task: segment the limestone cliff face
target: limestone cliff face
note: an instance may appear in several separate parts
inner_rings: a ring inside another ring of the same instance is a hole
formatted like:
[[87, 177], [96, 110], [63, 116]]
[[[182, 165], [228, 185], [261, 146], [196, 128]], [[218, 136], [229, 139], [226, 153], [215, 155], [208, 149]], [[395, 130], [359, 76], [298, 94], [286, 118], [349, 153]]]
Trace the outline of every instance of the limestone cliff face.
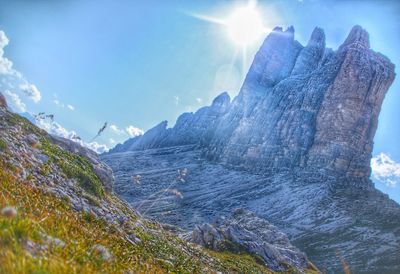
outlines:
[[370, 50], [368, 33], [359, 26], [354, 26], [344, 43], [335, 51], [325, 48], [325, 35], [322, 29], [315, 28], [307, 45], [304, 47], [294, 39], [294, 29], [291, 27], [284, 31], [276, 27], [266, 39], [256, 55], [238, 96], [231, 102], [226, 92], [218, 96], [210, 107], [205, 107], [194, 113], [186, 113], [180, 116], [173, 128], [168, 129], [165, 121], [149, 131], [142, 137], [130, 141], [111, 152], [194, 144], [202, 145], [204, 157], [212, 160], [258, 172], [273, 172], [279, 170], [299, 168], [306, 169], [325, 169], [348, 177], [367, 178], [370, 172], [369, 164], [379, 111], [385, 94], [394, 79], [394, 66], [385, 56]]
[[359, 27], [354, 27], [345, 42], [337, 52], [337, 57], [340, 61], [340, 68], [333, 82], [326, 91], [316, 121], [314, 141], [308, 155], [308, 165], [318, 167], [326, 167], [343, 172], [350, 177], [360, 177], [369, 176], [370, 170], [369, 168], [374, 136], [377, 126], [378, 117], [384, 96], [394, 79], [394, 66], [386, 57], [369, 49], [368, 34]]
[[[308, 43], [304, 47], [294, 40], [294, 30], [276, 28], [266, 39], [256, 55], [239, 94], [231, 102], [226, 94], [219, 96], [210, 107], [203, 108], [193, 114], [183, 114], [172, 129], [164, 121], [141, 137], [129, 140], [101, 158], [113, 168], [116, 175], [115, 191], [132, 205], [162, 221], [190, 229], [201, 223], [208, 223], [220, 214], [227, 215], [235, 208], [240, 207], [252, 210], [285, 232], [293, 243], [307, 253], [308, 257], [326, 273], [343, 273], [342, 260], [346, 260], [352, 273], [400, 273], [400, 206], [376, 189], [368, 178], [370, 171], [369, 163], [380, 108], [385, 95], [394, 78], [394, 65], [385, 57], [369, 49], [368, 32], [355, 25], [345, 41], [336, 51], [325, 48], [325, 34], [319, 27], [314, 30]], [[154, 194], [171, 187], [179, 191], [184, 198], [176, 199], [167, 196], [158, 200]], [[188, 173], [183, 184], [177, 177], [176, 170], [187, 169]], [[136, 187], [132, 186], [132, 177], [141, 174], [142, 185]], [[257, 242], [251, 248], [263, 245]]]
[[[321, 29], [315, 28], [306, 47], [300, 47], [293, 40], [291, 29], [283, 32], [278, 29], [268, 37], [253, 62], [240, 94], [234, 102], [230, 112], [222, 118], [212, 141], [207, 149], [206, 156], [233, 165], [239, 165], [258, 171], [265, 171], [296, 167], [325, 168], [352, 177], [368, 177], [373, 137], [375, 133], [379, 111], [385, 94], [394, 78], [394, 67], [387, 58], [369, 49], [368, 33], [359, 26], [355, 26], [342, 46], [335, 52], [325, 48], [325, 36]], [[263, 52], [267, 49], [274, 56], [279, 54], [280, 58], [272, 59]], [[280, 36], [279, 43], [270, 37]]]

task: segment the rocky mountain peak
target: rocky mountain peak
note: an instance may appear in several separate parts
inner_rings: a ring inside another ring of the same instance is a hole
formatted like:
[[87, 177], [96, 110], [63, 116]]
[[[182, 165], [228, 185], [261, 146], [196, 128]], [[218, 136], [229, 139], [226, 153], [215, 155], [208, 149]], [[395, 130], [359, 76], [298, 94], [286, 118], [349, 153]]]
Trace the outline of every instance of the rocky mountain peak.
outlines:
[[313, 31], [306, 47], [302, 49], [297, 59], [291, 75], [302, 75], [307, 74], [311, 72], [317, 68], [321, 61], [324, 55], [325, 51], [325, 35], [324, 31], [320, 28], [316, 27]]
[[214, 99], [212, 103], [211, 107], [216, 108], [224, 108], [228, 107], [231, 99], [228, 93], [227, 92], [223, 92], [215, 98]]
[[306, 46], [302, 46], [294, 37], [294, 28], [290, 27], [285, 30], [277, 26], [267, 37], [256, 54], [239, 94], [231, 103], [228, 94], [223, 93], [216, 98], [210, 107], [203, 107], [195, 113], [187, 113], [179, 117], [174, 127], [170, 129], [160, 124], [129, 146], [130, 150], [189, 144], [201, 144], [205, 156], [211, 160], [259, 172], [274, 172], [286, 169], [322, 169], [348, 177], [368, 179], [370, 172], [369, 162], [371, 156], [373, 139], [377, 125], [380, 108], [385, 94], [394, 79], [394, 65], [386, 58], [370, 49], [368, 34], [361, 26], [354, 26], [342, 46], [336, 52], [325, 48], [325, 33], [319, 26], [314, 29]]
[[297, 56], [302, 47], [298, 42], [294, 40], [294, 27], [289, 27], [284, 32], [282, 28], [279, 27], [274, 29], [267, 37], [257, 53], [245, 80], [242, 90], [244, 90], [249, 83], [252, 87], [255, 82], [265, 87], [269, 87], [273, 86], [278, 82], [289, 75], [294, 65]]
[[325, 34], [323, 29], [319, 27], [315, 27], [312, 33], [308, 43], [308, 46], [316, 46], [320, 48], [325, 48]]
[[[226, 95], [218, 98], [214, 104], [180, 116], [173, 128], [163, 130], [159, 135], [148, 138], [149, 131], [132, 146], [122, 145], [128, 153], [110, 153], [102, 158], [117, 171], [116, 191], [132, 204], [140, 206], [149, 214], [166, 222], [192, 229], [201, 223], [208, 223], [219, 215], [227, 215], [233, 208], [242, 207], [254, 211], [258, 216], [266, 219], [284, 231], [292, 242], [300, 248], [327, 273], [339, 273], [343, 271], [342, 262], [347, 261], [352, 273], [400, 273], [399, 249], [400, 206], [375, 189], [369, 178], [371, 153], [380, 110], [385, 95], [394, 79], [394, 66], [389, 59], [369, 48], [368, 33], [359, 26], [355, 26], [342, 46], [335, 50], [325, 48], [325, 35], [322, 29], [315, 28], [306, 47], [294, 40], [294, 29], [275, 28], [268, 36], [258, 51], [238, 95], [230, 103]], [[260, 240], [265, 231], [259, 231], [266, 223], [250, 227], [255, 217], [247, 214], [245, 218], [233, 216], [234, 222], [227, 221], [226, 226], [202, 225], [195, 233], [199, 243], [208, 242], [217, 243], [224, 239], [243, 244], [250, 250], [263, 254], [272, 250], [258, 242], [247, 241], [253, 237]], [[182, 199], [164, 199], [158, 205], [152, 196], [156, 188], [161, 191], [172, 186], [182, 194]], [[132, 189], [130, 177], [140, 172], [146, 182], [140, 189]], [[183, 184], [177, 177], [176, 170], [188, 170]], [[282, 254], [271, 252], [281, 258]]]
[[367, 31], [360, 26], [359, 25], [355, 25], [351, 30], [345, 41], [342, 45], [341, 47], [348, 47], [352, 46], [355, 47], [360, 47], [368, 49], [370, 48], [369, 35]]

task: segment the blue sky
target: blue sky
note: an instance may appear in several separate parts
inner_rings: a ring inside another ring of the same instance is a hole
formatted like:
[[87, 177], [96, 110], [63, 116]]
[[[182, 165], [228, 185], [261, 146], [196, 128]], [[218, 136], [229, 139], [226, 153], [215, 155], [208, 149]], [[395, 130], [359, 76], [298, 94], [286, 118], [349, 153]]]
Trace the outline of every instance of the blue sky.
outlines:
[[[27, 87], [19, 96], [20, 102], [25, 105], [24, 109], [32, 113], [44, 112], [55, 114], [57, 123], [68, 132], [72, 130], [88, 143], [105, 121], [114, 126], [95, 141], [109, 147], [153, 126], [162, 120], [168, 120], [171, 126], [179, 114], [185, 111], [193, 111], [205, 104], [209, 104], [216, 95], [223, 91], [236, 95], [253, 56], [261, 43], [261, 39], [247, 48], [247, 58], [243, 59], [241, 54], [235, 55], [238, 49], [229, 37], [225, 27], [200, 20], [191, 15], [198, 14], [224, 19], [238, 7], [246, 5], [246, 1], [142, 1], [68, 0], [6, 1], [0, 0], [0, 28], [8, 38], [8, 45], [4, 46], [3, 57], [12, 62], [13, 70], [23, 74], [23, 83]], [[282, 0], [278, 1], [258, 1], [257, 7], [265, 26], [270, 29], [277, 25], [285, 27], [293, 25], [296, 31], [296, 39], [305, 44], [314, 27], [319, 26], [324, 29], [327, 37], [327, 45], [335, 49], [341, 44], [354, 24], [360, 24], [369, 31], [372, 48], [388, 56], [398, 68], [400, 61], [400, 37], [400, 4], [396, 1], [354, 1]], [[375, 163], [379, 178], [378, 187], [400, 202], [400, 184], [391, 183], [400, 179], [400, 147], [398, 143], [400, 136], [399, 120], [400, 114], [400, 80], [396, 79], [385, 98], [375, 139], [374, 156], [382, 153], [390, 159], [380, 157]], [[34, 84], [41, 96], [33, 101], [32, 88], [29, 84]], [[7, 87], [9, 100], [18, 93]]]

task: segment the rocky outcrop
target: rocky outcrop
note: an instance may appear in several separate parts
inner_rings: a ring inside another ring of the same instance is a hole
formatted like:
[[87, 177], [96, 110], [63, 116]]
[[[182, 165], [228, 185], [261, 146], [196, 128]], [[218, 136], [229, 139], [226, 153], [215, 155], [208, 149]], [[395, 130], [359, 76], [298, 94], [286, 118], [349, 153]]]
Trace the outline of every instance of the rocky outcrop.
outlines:
[[70, 152], [77, 154], [86, 158], [89, 160], [93, 168], [94, 173], [98, 176], [104, 188], [108, 192], [113, 192], [114, 177], [112, 169], [106, 164], [100, 160], [98, 155], [93, 150], [86, 148], [75, 142], [71, 140], [58, 136], [49, 134], [48, 136], [52, 143], [59, 145], [62, 148]]
[[287, 236], [265, 220], [257, 217], [254, 213], [243, 209], [236, 209], [230, 218], [221, 217], [212, 224], [207, 223], [196, 227], [188, 238], [194, 242], [208, 248], [219, 251], [229, 250], [235, 252], [246, 251], [257, 256], [271, 269], [275, 271], [287, 271], [290, 267], [301, 271], [311, 266], [307, 259], [306, 255], [291, 244]]

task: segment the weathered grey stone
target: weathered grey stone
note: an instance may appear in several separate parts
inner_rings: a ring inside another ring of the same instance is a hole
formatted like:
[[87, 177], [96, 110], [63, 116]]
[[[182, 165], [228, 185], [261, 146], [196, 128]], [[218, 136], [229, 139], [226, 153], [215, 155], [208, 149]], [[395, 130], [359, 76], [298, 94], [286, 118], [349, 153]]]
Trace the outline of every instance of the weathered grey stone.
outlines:
[[112, 259], [112, 255], [108, 249], [104, 246], [100, 244], [95, 244], [97, 245], [93, 246], [92, 253], [97, 256], [99, 256], [102, 260], [106, 261], [110, 261]]
[[371, 155], [373, 137], [375, 133], [379, 111], [385, 94], [394, 79], [394, 65], [385, 57], [369, 49], [368, 33], [359, 26], [354, 26], [345, 42], [335, 51], [325, 48], [325, 35], [322, 29], [315, 28], [306, 47], [301, 46], [294, 38], [294, 30], [291, 26], [285, 31], [276, 27], [266, 39], [255, 57], [239, 94], [230, 104], [229, 95], [219, 95], [211, 106], [202, 108], [195, 113], [185, 113], [179, 117], [174, 128], [168, 129], [165, 121], [138, 138], [129, 141], [109, 153], [134, 150], [192, 144], [200, 144], [203, 148], [203, 155], [209, 159], [259, 172], [267, 172], [285, 169], [315, 167], [332, 170], [344, 176], [367, 178], [370, 174], [369, 162]]
[[305, 254], [292, 245], [286, 235], [279, 231], [279, 229], [269, 223], [264, 219], [259, 218], [253, 213], [247, 210], [241, 209], [236, 209], [230, 218], [226, 218], [222, 217], [216, 220], [214, 224], [204, 224], [195, 228], [190, 236], [190, 240], [196, 243], [211, 249], [220, 251], [227, 250], [237, 252], [241, 249], [260, 257], [268, 267], [275, 271], [284, 271], [291, 267], [301, 271], [308, 267], [309, 263]]
[[[268, 36], [256, 55], [239, 93], [214, 119], [210, 127], [202, 128], [210, 116], [199, 111], [194, 114], [184, 114], [174, 128], [166, 129], [166, 122], [142, 136], [128, 141], [117, 150], [102, 156], [117, 174], [117, 192], [134, 205], [142, 205], [140, 210], [169, 223], [191, 228], [235, 207], [246, 207], [267, 219], [282, 230], [321, 268], [334, 273], [342, 270], [341, 259], [337, 255], [338, 248], [354, 273], [399, 273], [400, 240], [400, 206], [376, 189], [369, 179], [372, 147], [380, 108], [385, 95], [394, 78], [394, 66], [386, 57], [370, 49], [368, 33], [359, 26], [355, 26], [343, 44], [336, 50], [325, 48], [325, 34], [317, 27], [305, 48], [294, 40], [294, 30], [277, 28]], [[149, 200], [150, 195], [168, 187], [176, 178], [176, 170], [188, 167], [189, 174], [185, 184], [173, 185], [184, 195], [182, 200], [167, 199], [160, 201]], [[140, 172], [142, 183], [140, 187], [132, 188], [131, 177]]]
[[57, 136], [53, 135], [49, 135], [50, 140], [55, 144], [66, 150], [87, 158], [92, 164], [94, 173], [98, 176], [104, 188], [108, 192], [113, 192], [114, 176], [111, 168], [99, 159], [98, 155], [92, 150], [84, 147], [77, 143], [71, 140]]

